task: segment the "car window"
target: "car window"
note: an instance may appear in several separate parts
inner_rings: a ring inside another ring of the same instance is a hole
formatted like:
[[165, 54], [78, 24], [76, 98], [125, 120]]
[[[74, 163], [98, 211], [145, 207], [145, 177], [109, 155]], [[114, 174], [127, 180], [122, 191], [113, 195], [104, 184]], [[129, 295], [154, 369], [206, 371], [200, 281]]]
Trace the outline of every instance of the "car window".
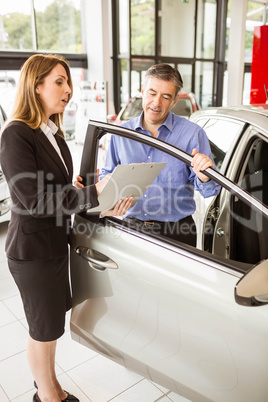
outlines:
[[142, 98], [133, 98], [127, 105], [121, 116], [121, 120], [124, 121], [128, 120], [134, 117], [138, 117], [141, 114], [142, 110]]
[[172, 107], [172, 112], [177, 115], [182, 116], [188, 117], [193, 113], [193, 109], [192, 104], [190, 99], [186, 98], [179, 98], [177, 102], [173, 108]]
[[[203, 120], [204, 125], [202, 125], [207, 135], [209, 140], [213, 157], [218, 170], [221, 170], [223, 163], [225, 157], [228, 149], [237, 141], [238, 137], [241, 132], [244, 125], [243, 123], [222, 119], [210, 118], [208, 121], [207, 118], [205, 123]], [[201, 125], [199, 121], [196, 121], [197, 124]]]
[[[243, 204], [240, 200], [233, 196], [232, 205], [234, 215], [238, 218], [234, 220], [234, 230], [237, 236], [233, 240], [237, 246], [232, 248], [232, 258], [241, 261], [256, 263], [261, 260], [268, 258], [268, 250], [266, 241], [268, 233], [268, 221], [251, 209], [249, 205]], [[268, 206], [268, 143], [259, 137], [255, 137], [248, 146], [249, 152], [242, 161], [242, 164], [238, 181], [244, 189]]]
[[[205, 237], [205, 244], [201, 251], [195, 248], [195, 253], [206, 252], [206, 258], [212, 258], [224, 263], [229, 267], [236, 270], [243, 271], [248, 269], [254, 261], [243, 253], [244, 248], [239, 239], [241, 239], [241, 231], [243, 234], [244, 226], [248, 226], [247, 216], [250, 214], [261, 217], [261, 214], [255, 212], [253, 207], [246, 208], [244, 201], [239, 204], [235, 203], [238, 198], [225, 189], [225, 196], [221, 197], [222, 191], [218, 196], [213, 198], [207, 212], [202, 213], [200, 219], [197, 223], [198, 236]], [[96, 143], [96, 160], [95, 167], [98, 173], [104, 165], [107, 151], [111, 137], [110, 133], [101, 136], [101, 140]], [[105, 224], [111, 225], [114, 221], [117, 228], [122, 224], [122, 231], [124, 226], [124, 221], [120, 218], [105, 218]], [[82, 176], [85, 176], [85, 172], [89, 173], [89, 167], [90, 159], [84, 161], [86, 153], [84, 149], [82, 165]], [[173, 166], [180, 172], [183, 162], [172, 156], [173, 160]], [[266, 242], [267, 238], [267, 234], [260, 235], [260, 239], [257, 246], [260, 247], [260, 241]], [[161, 241], [166, 242], [170, 244], [172, 240], [162, 237]], [[243, 254], [235, 254], [234, 250], [241, 249]], [[176, 189], [176, 183], [173, 182], [170, 189]], [[201, 211], [203, 206], [199, 203], [196, 208]], [[163, 153], [163, 160], [168, 157], [165, 151]], [[152, 236], [157, 239], [160, 236], [148, 234], [148, 236]], [[86, 218], [90, 220], [90, 211]], [[172, 241], [176, 247], [179, 243]], [[249, 253], [250, 255], [250, 246], [248, 246]], [[192, 247], [185, 244], [185, 247]]]

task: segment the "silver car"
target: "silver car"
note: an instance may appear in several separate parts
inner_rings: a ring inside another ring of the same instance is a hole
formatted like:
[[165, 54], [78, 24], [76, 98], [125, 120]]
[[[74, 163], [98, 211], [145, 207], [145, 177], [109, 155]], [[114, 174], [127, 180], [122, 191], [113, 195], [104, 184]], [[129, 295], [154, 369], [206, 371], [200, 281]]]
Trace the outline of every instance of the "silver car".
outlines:
[[[197, 206], [196, 220], [198, 228], [198, 244], [197, 248], [153, 234], [145, 234], [128, 226], [123, 219], [108, 217], [97, 222], [91, 211], [75, 215], [71, 241], [71, 275], [74, 306], [71, 317], [71, 333], [73, 339], [110, 359], [171, 390], [192, 401], [203, 402], [249, 402], [253, 401], [266, 402], [268, 398], [268, 250], [267, 226], [268, 212], [267, 204], [268, 114], [266, 110], [223, 108], [197, 112], [190, 119], [203, 126], [208, 135], [218, 171], [208, 168], [205, 174], [222, 185], [220, 194], [206, 201], [196, 198]], [[81, 175], [87, 178], [87, 183], [93, 183], [103, 163], [103, 150], [98, 144], [107, 135], [119, 135], [155, 147], [183, 161], [189, 165], [192, 157], [184, 152], [152, 137], [109, 124], [89, 121], [81, 166]]]

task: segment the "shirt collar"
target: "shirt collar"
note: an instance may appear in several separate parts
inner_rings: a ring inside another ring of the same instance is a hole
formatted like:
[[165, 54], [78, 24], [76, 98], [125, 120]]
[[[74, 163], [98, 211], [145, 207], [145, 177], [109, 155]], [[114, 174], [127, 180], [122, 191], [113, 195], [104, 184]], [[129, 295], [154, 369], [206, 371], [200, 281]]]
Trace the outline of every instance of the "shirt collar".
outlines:
[[[171, 132], [172, 132], [173, 124], [173, 113], [169, 112], [166, 118], [166, 119], [159, 128], [159, 132], [160, 131], [162, 126], [164, 126]], [[144, 130], [142, 123], [143, 121], [144, 112], [142, 112], [139, 118], [136, 123], [136, 124], [134, 128], [136, 130], [139, 128]]]
[[137, 130], [138, 128], [143, 129], [143, 125], [142, 125], [144, 113], [142, 110], [142, 112], [137, 120], [137, 121], [135, 125], [134, 130]]
[[43, 133], [47, 135], [50, 131], [54, 136], [58, 130], [58, 128], [54, 122], [52, 122], [49, 118], [47, 125], [44, 123], [41, 124], [40, 128], [43, 132]]

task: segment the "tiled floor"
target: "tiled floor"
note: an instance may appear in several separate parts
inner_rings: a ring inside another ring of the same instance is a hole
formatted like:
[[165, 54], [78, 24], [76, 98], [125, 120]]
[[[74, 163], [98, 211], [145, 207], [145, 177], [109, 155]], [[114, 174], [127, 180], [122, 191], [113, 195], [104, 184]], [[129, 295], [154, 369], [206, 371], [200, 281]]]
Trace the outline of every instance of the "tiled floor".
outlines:
[[[145, 379], [137, 374], [132, 372], [89, 350], [71, 339], [69, 328], [69, 314], [67, 314], [66, 333], [59, 339], [56, 358], [58, 376], [63, 387], [80, 398], [80, 402], [106, 402], [110, 401], [117, 402], [151, 402], [155, 401], [168, 402], [183, 402], [188, 401], [174, 393], [170, 392], [162, 387]], [[7, 229], [7, 223], [0, 223], [0, 402], [14, 401], [19, 402], [31, 402], [34, 393], [33, 380], [27, 363], [26, 348], [28, 336], [27, 325], [18, 290], [8, 269], [4, 250], [4, 246]], [[76, 174], [78, 173], [79, 163], [82, 147], [72, 142], [70, 146], [74, 158]]]

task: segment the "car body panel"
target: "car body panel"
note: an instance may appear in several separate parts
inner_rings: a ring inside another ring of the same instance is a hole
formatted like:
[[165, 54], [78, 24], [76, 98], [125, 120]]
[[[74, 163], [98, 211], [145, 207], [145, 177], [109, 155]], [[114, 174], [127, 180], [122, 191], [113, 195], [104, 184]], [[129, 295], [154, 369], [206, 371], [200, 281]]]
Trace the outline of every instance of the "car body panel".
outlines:
[[[149, 379], [193, 401], [215, 401], [224, 402], [251, 401], [266, 402], [268, 395], [268, 305], [264, 303], [259, 307], [246, 307], [238, 303], [235, 294], [237, 284], [255, 264], [232, 259], [229, 254], [223, 251], [232, 240], [232, 223], [234, 218], [228, 212], [236, 200], [242, 198], [267, 215], [267, 207], [229, 180], [228, 174], [239, 180], [236, 170], [242, 165], [236, 160], [239, 153], [237, 146], [243, 139], [242, 133], [246, 133], [248, 139], [256, 135], [241, 119], [240, 131], [235, 130], [236, 141], [231, 142], [233, 149], [225, 167], [226, 177], [210, 168], [207, 173], [220, 182], [223, 187], [219, 196], [208, 200], [203, 212], [202, 232], [211, 214], [210, 208], [220, 208], [214, 223], [214, 231], [211, 242], [213, 251], [199, 249], [154, 235], [141, 233], [128, 226], [120, 218], [106, 218], [95, 223], [89, 212], [75, 216], [70, 247], [71, 279], [74, 305], [71, 317], [71, 334], [73, 339]], [[84, 148], [81, 167], [82, 177], [89, 173], [88, 183], [94, 182], [94, 173], [98, 163], [99, 142], [107, 132], [151, 142], [151, 146], [157, 145], [190, 163], [191, 156], [158, 140], [120, 127], [110, 126], [104, 123], [90, 122]], [[223, 238], [216, 239], [218, 226], [225, 224]], [[114, 262], [112, 269], [105, 268], [107, 260]], [[80, 250], [89, 250], [86, 255]], [[260, 134], [267, 138], [264, 131]], [[101, 259], [95, 258], [100, 253]]]
[[[97, 228], [92, 224], [86, 233], [91, 233], [90, 248], [106, 255], [118, 264], [118, 270], [99, 271], [93, 268], [74, 251], [81, 245], [89, 247], [88, 237], [76, 235], [72, 244], [71, 265], [76, 268], [72, 272], [73, 295], [74, 305], [78, 304], [73, 310], [71, 320], [72, 336], [88, 346], [128, 368], [192, 400], [231, 401], [244, 400], [250, 390], [245, 391], [245, 382], [255, 385], [251, 392], [252, 398], [258, 393], [261, 402], [267, 395], [268, 365], [268, 326], [266, 321], [268, 305], [257, 311], [245, 310], [234, 302], [233, 290], [241, 274], [234, 272], [223, 266], [202, 261], [200, 257], [193, 258], [192, 254], [164, 245], [154, 244], [153, 240], [122, 231], [112, 226]], [[81, 231], [82, 225], [91, 225], [82, 218], [75, 223]], [[257, 365], [261, 376], [251, 369]], [[237, 374], [245, 371], [242, 382]], [[253, 364], [250, 368], [245, 368], [249, 360]], [[256, 321], [256, 332], [251, 331]], [[206, 395], [206, 399], [201, 399], [201, 395]], [[260, 328], [259, 321], [263, 323]]]

